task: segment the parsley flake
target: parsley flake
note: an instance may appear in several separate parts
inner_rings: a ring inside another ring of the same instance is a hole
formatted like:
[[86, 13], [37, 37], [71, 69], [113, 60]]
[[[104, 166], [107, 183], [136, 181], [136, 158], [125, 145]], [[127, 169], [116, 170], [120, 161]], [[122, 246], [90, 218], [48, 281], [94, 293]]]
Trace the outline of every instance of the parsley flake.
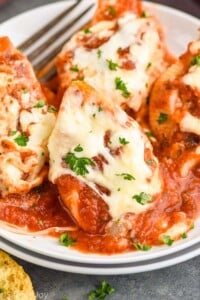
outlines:
[[102, 52], [102, 51], [103, 50], [99, 49], [98, 48], [97, 53], [98, 58], [101, 58]]
[[149, 137], [154, 137], [154, 134], [150, 131], [144, 133], [148, 136], [147, 137], [151, 138]]
[[74, 239], [70, 237], [68, 233], [65, 233], [61, 234], [61, 235], [59, 240], [61, 245], [68, 247], [71, 246], [76, 243], [76, 239], [75, 241]]
[[3, 288], [0, 288], [0, 294], [4, 292]]
[[150, 61], [147, 65], [146, 70], [148, 70], [152, 65], [152, 63]]
[[188, 237], [187, 233], [182, 233], [181, 236], [182, 239], [186, 239]]
[[152, 201], [152, 196], [148, 194], [144, 193], [146, 192], [142, 192], [138, 195], [134, 195], [132, 198], [136, 200], [139, 204], [143, 205], [147, 204], [147, 203]]
[[56, 107], [53, 105], [49, 105], [47, 110], [48, 110], [49, 113], [54, 113], [58, 111]]
[[125, 138], [122, 137], [119, 137], [119, 140], [120, 144], [124, 145], [129, 144], [129, 140], [128, 142]]
[[92, 33], [92, 32], [89, 28], [85, 28], [87, 29], [84, 29], [84, 33], [87, 34]]
[[83, 149], [80, 145], [80, 144], [74, 148], [74, 151], [77, 152], [82, 152], [83, 150]]
[[169, 235], [167, 235], [162, 238], [163, 243], [169, 246], [171, 246], [173, 244], [174, 240], [172, 239], [171, 238]]
[[41, 107], [45, 106], [46, 103], [45, 102], [43, 99], [40, 99], [36, 104], [34, 107], [35, 108], [43, 108]]
[[160, 114], [157, 120], [158, 124], [162, 124], [165, 123], [168, 119], [168, 115], [166, 113], [160, 112]]
[[122, 173], [120, 174], [116, 174], [116, 176], [122, 176], [124, 180], [130, 180], [128, 181], [135, 180], [135, 177], [128, 173]]
[[11, 130], [13, 131], [9, 131], [9, 136], [13, 136], [19, 131], [15, 130]]
[[108, 68], [113, 71], [114, 71], [118, 70], [116, 69], [119, 68], [119, 65], [111, 60], [108, 59], [106, 60], [108, 64]]
[[86, 166], [91, 166], [95, 165], [93, 161], [90, 159], [86, 157], [78, 157], [73, 153], [69, 152], [64, 159], [65, 163], [69, 165], [70, 169], [76, 173], [76, 175], [84, 175], [89, 173], [89, 172]]
[[112, 7], [109, 7], [108, 10], [109, 14], [114, 15], [112, 16], [116, 15], [116, 9]]
[[197, 55], [196, 56], [192, 58], [190, 65], [190, 66], [194, 66], [195, 65], [200, 66], [200, 55], [199, 54]]
[[133, 243], [134, 247], [138, 250], [143, 251], [149, 251], [152, 247], [148, 245], [139, 243]]
[[141, 18], [146, 18], [147, 16], [147, 12], [145, 11], [143, 11], [141, 15]]
[[70, 67], [70, 70], [74, 72], [79, 72], [79, 69], [77, 64], [75, 65]]
[[17, 143], [16, 144], [23, 147], [27, 145], [28, 139], [29, 141], [28, 137], [23, 134], [20, 134], [13, 140]]
[[103, 300], [109, 295], [110, 295], [115, 292], [115, 289], [108, 283], [107, 283], [104, 279], [101, 283], [100, 287], [93, 291], [91, 291], [88, 297], [88, 300], [92, 300], [99, 299]]
[[102, 107], [98, 107], [98, 112], [104, 111], [103, 110], [103, 108]]
[[122, 95], [124, 98], [128, 98], [130, 96], [130, 92], [128, 90], [126, 85], [122, 80], [120, 77], [116, 77], [115, 80], [115, 87], [117, 90], [121, 90], [122, 91]]
[[25, 88], [22, 88], [21, 90], [23, 94], [27, 94], [28, 92], [29, 91]]

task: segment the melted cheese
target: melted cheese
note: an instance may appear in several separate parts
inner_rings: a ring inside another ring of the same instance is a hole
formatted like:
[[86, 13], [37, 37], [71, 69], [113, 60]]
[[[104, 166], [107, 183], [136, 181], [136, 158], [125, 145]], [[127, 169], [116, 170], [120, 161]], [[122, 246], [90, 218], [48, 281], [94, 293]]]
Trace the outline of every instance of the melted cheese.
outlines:
[[196, 65], [195, 65], [191, 67], [190, 66], [189, 72], [185, 75], [184, 75], [182, 79], [185, 84], [190, 86], [191, 88], [195, 89], [200, 92], [200, 67]]
[[[19, 60], [10, 59], [10, 72], [0, 72], [0, 132], [0, 193], [4, 196], [10, 193], [28, 192], [34, 186], [41, 184], [45, 174], [45, 163], [48, 157], [47, 145], [47, 141], [55, 123], [55, 114], [48, 112], [47, 104], [41, 108], [34, 107], [43, 96], [40, 86], [37, 82], [30, 65], [27, 61], [25, 57], [21, 56]], [[15, 140], [21, 133], [28, 138], [27, 142], [25, 146], [20, 146]], [[25, 71], [29, 73], [29, 79], [25, 78], [23, 74], [18, 75], [14, 68], [20, 67], [21, 63]], [[8, 66], [1, 60], [1, 70], [8, 68]], [[28, 86], [24, 91], [22, 88], [23, 86]]]
[[[101, 55], [98, 56], [98, 48], [88, 49], [79, 42], [87, 35], [82, 31], [75, 35], [64, 47], [63, 52], [73, 51], [73, 57], [71, 63], [67, 62], [64, 69], [69, 72], [72, 79], [77, 78], [77, 73], [69, 70], [72, 65], [77, 65], [79, 70], [83, 72], [84, 80], [104, 95], [110, 101], [120, 105], [124, 103], [136, 111], [138, 111], [143, 101], [145, 101], [152, 83], [164, 69], [166, 65], [163, 58], [164, 54], [161, 43], [155, 20], [151, 18], [137, 18], [134, 14], [129, 13], [115, 21], [102, 21], [90, 28], [91, 34], [91, 38], [98, 39], [106, 38], [109, 39], [100, 46]], [[127, 99], [123, 97], [121, 91], [115, 89], [115, 80], [116, 76], [122, 79], [130, 93], [130, 97]], [[126, 58], [135, 66], [131, 71], [123, 67], [124, 58], [119, 56], [118, 49], [130, 48]], [[115, 71], [109, 69], [107, 60], [111, 60], [119, 66]], [[113, 30], [114, 26], [118, 26], [117, 31]]]
[[[56, 179], [65, 174], [71, 174], [87, 184], [99, 194], [109, 206], [110, 213], [113, 218], [117, 218], [127, 212], [140, 213], [148, 209], [153, 203], [142, 205], [131, 197], [142, 192], [152, 195], [159, 193], [161, 189], [161, 180], [159, 176], [159, 172], [158, 163], [152, 152], [152, 147], [149, 141], [138, 125], [134, 120], [129, 118], [127, 114], [119, 108], [111, 108], [107, 109], [105, 105], [97, 99], [93, 93], [85, 99], [84, 93], [74, 84], [66, 92], [62, 102], [55, 127], [50, 137], [48, 146], [50, 154], [50, 170], [49, 177], [51, 181], [55, 183]], [[80, 144], [83, 149], [83, 152], [75, 152], [78, 157], [86, 157], [91, 159], [96, 156], [101, 155], [105, 158], [108, 163], [104, 163], [102, 171], [95, 167], [88, 167], [89, 173], [84, 176], [78, 176], [64, 163], [63, 159], [69, 152], [73, 152], [75, 147]], [[154, 170], [145, 162], [144, 157], [146, 149], [150, 152], [151, 156], [155, 164]], [[97, 185], [107, 188], [110, 192], [110, 195], [103, 194], [98, 190]], [[135, 180], [126, 180], [119, 174], [128, 173], [135, 177]], [[110, 137], [109, 148], [105, 143], [105, 133], [110, 131]], [[111, 152], [121, 146], [122, 150], [119, 155], [112, 155]], [[125, 138], [129, 143], [125, 145], [120, 144], [119, 137]], [[98, 111], [101, 106], [102, 110]]]
[[195, 134], [200, 135], [200, 119], [196, 117], [195, 117], [189, 113], [187, 111], [185, 115], [183, 118], [180, 123], [180, 127], [181, 131], [186, 132], [190, 132]]

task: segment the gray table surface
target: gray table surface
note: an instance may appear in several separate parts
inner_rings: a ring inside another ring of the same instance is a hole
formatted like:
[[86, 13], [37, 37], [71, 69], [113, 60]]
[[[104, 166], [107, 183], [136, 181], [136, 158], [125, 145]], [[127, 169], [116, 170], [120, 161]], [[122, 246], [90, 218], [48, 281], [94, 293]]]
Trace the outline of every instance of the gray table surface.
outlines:
[[[105, 279], [116, 288], [116, 293], [108, 299], [112, 300], [180, 300], [200, 300], [200, 256], [186, 262], [167, 268], [150, 272], [129, 275], [117, 276], [95, 276], [66, 273], [48, 269], [28, 263], [22, 260], [15, 258], [24, 268], [30, 275], [37, 295], [37, 299], [62, 300], [66, 297], [70, 300], [82, 300], [87, 299], [88, 292], [93, 290], [98, 283]], [[12, 0], [7, 4], [0, 8], [0, 23], [17, 14], [24, 11], [44, 4], [58, 2], [54, 0]], [[199, 17], [200, 15], [200, 0], [160, 0], [155, 2], [165, 4], [179, 9]]]

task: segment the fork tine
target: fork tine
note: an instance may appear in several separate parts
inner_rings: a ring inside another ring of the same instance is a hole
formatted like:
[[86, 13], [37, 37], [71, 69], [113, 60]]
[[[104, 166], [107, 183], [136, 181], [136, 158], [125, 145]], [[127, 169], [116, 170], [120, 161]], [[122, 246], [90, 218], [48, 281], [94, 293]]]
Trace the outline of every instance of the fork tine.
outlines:
[[46, 41], [37, 48], [31, 52], [28, 56], [29, 60], [32, 61], [41, 53], [50, 46], [54, 42], [59, 38], [72, 26], [81, 18], [92, 8], [94, 4], [92, 4], [77, 16], [70, 22], [60, 30], [58, 31], [53, 35]]
[[46, 33], [52, 29], [52, 27], [53, 27], [58, 23], [72, 11], [80, 2], [80, 0], [77, 0], [76, 3], [69, 7], [60, 14], [57, 16], [47, 24], [34, 34], [18, 46], [18, 48], [22, 51], [24, 51], [41, 37]]

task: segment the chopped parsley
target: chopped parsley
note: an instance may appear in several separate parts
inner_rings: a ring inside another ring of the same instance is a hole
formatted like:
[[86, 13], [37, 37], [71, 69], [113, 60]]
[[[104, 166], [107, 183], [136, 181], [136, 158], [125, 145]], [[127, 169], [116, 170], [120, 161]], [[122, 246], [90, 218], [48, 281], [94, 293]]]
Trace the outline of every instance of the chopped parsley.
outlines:
[[200, 55], [199, 54], [197, 55], [196, 56], [192, 58], [190, 65], [190, 66], [194, 66], [195, 65], [200, 66]]
[[144, 133], [148, 136], [147, 137], [151, 138], [149, 137], [154, 137], [154, 134], [150, 131]]
[[61, 245], [68, 247], [71, 246], [76, 243], [76, 239], [75, 241], [74, 239], [70, 237], [68, 233], [65, 233], [61, 234], [61, 235], [59, 240]]
[[160, 112], [160, 114], [157, 120], [158, 124], [162, 124], [165, 123], [168, 119], [168, 115], [166, 113]]
[[104, 111], [103, 110], [103, 108], [102, 107], [98, 107], [98, 112]]
[[129, 143], [129, 141], [128, 141], [124, 138], [123, 137], [119, 137], [119, 140], [120, 144], [125, 145]]
[[25, 88], [22, 88], [21, 90], [23, 94], [27, 94], [28, 92], [29, 91]]
[[84, 33], [87, 34], [92, 33], [92, 32], [89, 28], [85, 28], [87, 29], [84, 29]]
[[147, 160], [145, 161], [147, 165], [152, 166], [154, 164], [154, 160], [152, 159]]
[[46, 105], [45, 101], [42, 99], [40, 99], [36, 104], [34, 107], [35, 108], [41, 108]]
[[88, 300], [94, 300], [96, 299], [103, 300], [109, 295], [110, 295], [115, 292], [115, 289], [108, 283], [107, 283], [104, 279], [101, 283], [100, 287], [95, 290], [90, 292], [88, 298]]
[[146, 69], [148, 70], [152, 65], [152, 63], [150, 61], [147, 65]]
[[108, 68], [113, 71], [116, 71], [118, 69], [116, 68], [120, 68], [119, 67], [118, 63], [116, 63], [111, 60], [108, 59], [106, 60], [108, 64]]
[[120, 174], [116, 174], [116, 176], [122, 176], [124, 180], [130, 180], [128, 181], [135, 180], [135, 177], [128, 173], [122, 173]]
[[141, 15], [141, 18], [146, 18], [147, 16], [147, 12], [145, 11], [143, 11]]
[[4, 292], [3, 288], [0, 288], [0, 294]]
[[13, 136], [19, 131], [15, 130], [11, 130], [13, 131], [9, 131], [9, 136]]
[[109, 7], [108, 10], [109, 14], [114, 15], [112, 16], [116, 15], [116, 9], [112, 7]]
[[147, 203], [152, 201], [152, 196], [148, 194], [144, 193], [146, 192], [141, 192], [140, 194], [136, 195], [135, 194], [132, 198], [136, 200], [136, 201], [142, 205], [148, 204]]
[[48, 110], [49, 113], [54, 113], [58, 111], [56, 107], [53, 105], [49, 105], [47, 110]]
[[74, 148], [74, 151], [77, 152], [82, 152], [83, 150], [83, 149], [80, 145], [80, 144]]
[[151, 249], [152, 247], [148, 245], [139, 243], [133, 243], [134, 247], [138, 250], [143, 251], [147, 251]]
[[75, 65], [70, 67], [70, 70], [74, 72], [79, 72], [79, 69], [77, 64]]
[[23, 134], [19, 134], [14, 140], [15, 142], [18, 146], [22, 146], [23, 147], [27, 145], [28, 140], [29, 140], [27, 136]]
[[188, 237], [187, 233], [182, 233], [181, 236], [182, 239], [186, 239]]
[[169, 235], [167, 235], [162, 238], [163, 243], [169, 246], [171, 246], [173, 244], [174, 240], [172, 239], [171, 238]]
[[97, 53], [98, 58], [101, 58], [102, 52], [102, 51], [103, 50], [99, 49], [98, 48]]
[[76, 173], [76, 175], [84, 175], [89, 173], [87, 166], [92, 166], [96, 164], [90, 159], [86, 157], [78, 157], [73, 153], [69, 152], [64, 159], [65, 162], [68, 166], [69, 164], [70, 169]]
[[128, 98], [130, 96], [130, 92], [128, 90], [126, 85], [122, 80], [120, 77], [116, 77], [115, 80], [115, 87], [117, 90], [121, 90], [122, 91], [122, 95], [124, 98]]
[[195, 225], [194, 227], [194, 222], [190, 227], [190, 229], [194, 229]]

